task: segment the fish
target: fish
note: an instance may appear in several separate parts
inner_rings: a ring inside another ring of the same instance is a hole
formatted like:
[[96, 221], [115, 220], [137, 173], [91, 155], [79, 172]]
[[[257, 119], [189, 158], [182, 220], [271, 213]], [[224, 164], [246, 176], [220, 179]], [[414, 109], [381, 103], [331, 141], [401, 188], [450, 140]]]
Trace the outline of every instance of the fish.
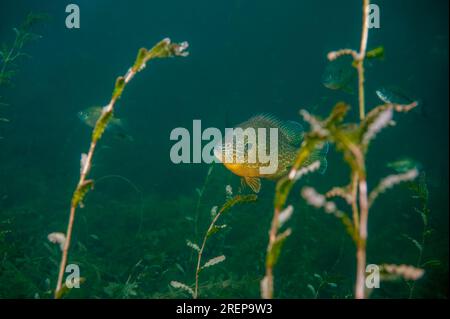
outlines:
[[[78, 112], [77, 115], [81, 122], [90, 127], [94, 128], [98, 119], [101, 115], [103, 111], [103, 107], [99, 106], [93, 106]], [[132, 142], [134, 138], [125, 132], [124, 123], [122, 119], [113, 116], [110, 120], [107, 128], [105, 129], [114, 131], [116, 138], [123, 140]]]
[[338, 58], [335, 60], [328, 63], [322, 76], [322, 82], [325, 87], [332, 90], [340, 90], [350, 94], [354, 94], [354, 85], [356, 84], [357, 72], [355, 68], [352, 63], [353, 62], [352, 58], [347, 56], [343, 56]]
[[[98, 119], [101, 115], [103, 111], [103, 107], [99, 106], [93, 106], [78, 112], [77, 115], [80, 120], [89, 127], [94, 128]], [[123, 126], [122, 120], [118, 118], [114, 117], [113, 116], [109, 123], [110, 125], [115, 126]]]
[[429, 117], [425, 109], [423, 101], [418, 101], [412, 98], [408, 95], [404, 93], [400, 89], [391, 87], [381, 87], [375, 91], [377, 96], [382, 102], [390, 104], [408, 105], [414, 102], [418, 102], [418, 106], [415, 109], [419, 111], [422, 116]]
[[420, 163], [413, 159], [406, 157], [402, 158], [400, 158], [396, 160], [392, 161], [387, 164], [387, 167], [392, 169], [398, 173], [400, 174], [408, 171], [415, 168], [419, 170], [421, 170], [422, 165]]
[[[267, 165], [267, 163], [261, 163], [258, 158], [254, 163], [248, 161], [248, 152], [254, 147], [258, 150], [258, 145], [253, 145], [246, 139], [235, 139], [235, 145], [226, 142], [222, 142], [214, 148], [214, 155], [224, 166], [234, 174], [240, 177], [242, 185], [250, 187], [255, 193], [259, 193], [261, 186], [261, 178], [272, 180], [277, 180], [287, 174], [294, 162], [303, 139], [304, 131], [303, 127], [300, 123], [293, 121], [283, 121], [270, 114], [261, 114], [252, 117], [248, 120], [234, 127], [244, 129], [253, 128], [256, 132], [260, 128], [265, 128], [267, 132], [272, 128], [278, 128], [278, 166], [275, 172], [270, 174], [262, 174], [260, 168]], [[316, 161], [320, 162], [319, 173], [324, 174], [327, 168], [327, 161], [326, 156], [328, 152], [328, 143], [325, 143], [313, 151], [302, 167], [310, 165]], [[244, 159], [241, 163], [236, 161], [237, 153], [240, 149], [244, 150]], [[266, 132], [267, 139], [266, 146], [268, 154], [271, 154], [269, 139], [269, 133]], [[223, 161], [228, 155], [234, 161]]]
[[375, 92], [379, 99], [385, 103], [394, 104], [406, 105], [410, 104], [414, 102], [414, 100], [409, 97], [405, 94], [399, 91], [398, 89], [385, 87], [382, 87], [375, 91]]

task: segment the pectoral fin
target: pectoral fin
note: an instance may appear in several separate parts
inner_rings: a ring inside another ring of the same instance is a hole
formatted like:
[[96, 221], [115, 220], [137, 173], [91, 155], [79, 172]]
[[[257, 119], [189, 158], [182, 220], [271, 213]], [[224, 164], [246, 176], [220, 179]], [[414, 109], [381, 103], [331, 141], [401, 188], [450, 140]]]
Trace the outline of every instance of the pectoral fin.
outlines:
[[255, 193], [259, 193], [259, 192], [261, 188], [261, 182], [260, 178], [254, 177], [243, 177], [243, 180], [247, 186], [248, 185]]

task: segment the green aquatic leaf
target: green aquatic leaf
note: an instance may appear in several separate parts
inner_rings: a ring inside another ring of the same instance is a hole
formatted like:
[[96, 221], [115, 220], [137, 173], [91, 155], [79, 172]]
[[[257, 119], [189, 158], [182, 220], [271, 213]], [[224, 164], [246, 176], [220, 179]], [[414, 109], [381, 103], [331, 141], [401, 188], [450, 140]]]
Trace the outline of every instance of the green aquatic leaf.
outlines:
[[226, 201], [219, 211], [218, 214], [222, 214], [229, 210], [234, 206], [238, 204], [249, 202], [253, 202], [257, 200], [257, 195], [253, 194], [249, 194], [251, 195], [237, 195], [233, 197]]
[[189, 54], [185, 51], [188, 47], [188, 42], [176, 43], [172, 43], [170, 39], [166, 38], [161, 41], [157, 44], [150, 50], [148, 52], [146, 59], [147, 60], [154, 58], [164, 58], [178, 56], [186, 56]]
[[160, 58], [169, 57], [170, 55], [170, 43], [171, 43], [170, 39], [166, 38], [156, 44], [153, 48], [149, 50], [147, 54], [146, 59], [156, 58]]
[[74, 193], [72, 197], [72, 204], [71, 202], [72, 207], [77, 207], [82, 201], [85, 196], [89, 190], [93, 188], [94, 183], [93, 180], [86, 180], [79, 186], [78, 186]]
[[316, 294], [316, 291], [313, 285], [309, 284], [308, 283], [307, 287], [310, 291], [313, 297], [314, 296], [315, 298]]
[[125, 81], [124, 77], [121, 76], [116, 79], [115, 85], [112, 96], [112, 99], [116, 100], [117, 99], [120, 97], [123, 91], [125, 85]]
[[332, 111], [328, 117], [324, 122], [324, 127], [329, 128], [330, 128], [337, 125], [342, 122], [348, 112], [350, 108], [350, 107], [347, 103], [343, 102], [339, 102], [334, 106]]
[[438, 267], [442, 265], [440, 264], [442, 264], [440, 260], [434, 259], [433, 260], [429, 260], [423, 263], [420, 267]]
[[352, 220], [347, 214], [343, 213], [337, 216], [338, 218], [344, 226], [347, 233], [353, 240], [356, 243], [358, 243], [360, 238], [359, 239], [359, 235], [356, 231], [355, 233], [355, 227], [353, 224]]
[[276, 187], [276, 191], [275, 196], [274, 205], [276, 208], [281, 210], [284, 206], [287, 200], [287, 198], [291, 189], [293, 185], [293, 182], [286, 177], [283, 177], [277, 182]]
[[427, 226], [428, 224], [428, 217], [426, 213], [417, 208], [414, 208], [415, 211], [421, 216], [422, 220], [424, 226]]
[[179, 263], [175, 263], [176, 268], [182, 273], [185, 274], [185, 270], [184, 269]]
[[382, 46], [380, 46], [366, 52], [366, 58], [371, 59], [383, 59], [385, 54], [384, 47]]
[[92, 134], [92, 142], [96, 142], [100, 139], [106, 128], [110, 120], [111, 120], [113, 116], [113, 112], [114, 111], [111, 110], [107, 111], [103, 111], [101, 115], [97, 121]]
[[356, 137], [354, 127], [350, 126], [347, 126], [343, 128], [336, 128], [333, 133], [333, 138], [336, 145], [336, 149], [342, 153], [345, 161], [350, 167], [353, 172], [357, 172], [361, 176], [365, 176], [365, 165], [363, 156], [364, 154], [363, 149], [359, 146], [359, 142]]
[[421, 244], [415, 239], [405, 234], [403, 236], [411, 242], [419, 251], [420, 252], [422, 252], [423, 248], [422, 244]]
[[145, 60], [148, 54], [148, 50], [145, 48], [141, 48], [140, 50], [139, 48], [138, 54], [136, 58], [136, 60], [132, 68], [133, 73], [134, 72], [136, 72], [140, 71], [145, 64], [146, 60]]
[[[60, 289], [55, 293], [55, 299], [59, 299], [67, 295], [73, 288], [69, 288], [65, 282]], [[81, 278], [74, 278], [72, 284], [75, 284], [73, 285], [84, 283], [86, 279], [83, 277], [79, 277]]]
[[277, 263], [280, 253], [285, 241], [291, 234], [291, 230], [290, 228], [285, 231], [277, 236], [274, 242], [270, 248], [269, 249], [266, 259], [266, 267], [271, 268]]

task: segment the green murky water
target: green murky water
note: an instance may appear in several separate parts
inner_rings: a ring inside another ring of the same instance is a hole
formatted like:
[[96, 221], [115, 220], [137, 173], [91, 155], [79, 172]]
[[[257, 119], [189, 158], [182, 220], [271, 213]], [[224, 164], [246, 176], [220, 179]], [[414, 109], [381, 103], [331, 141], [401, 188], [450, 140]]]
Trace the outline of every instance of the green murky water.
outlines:
[[[41, 35], [26, 42], [19, 52], [27, 53], [10, 62], [0, 77], [0, 144], [0, 298], [50, 298], [56, 284], [61, 250], [46, 239], [50, 232], [66, 232], [71, 197], [79, 177], [80, 154], [88, 151], [91, 129], [76, 114], [89, 107], [108, 104], [115, 79], [131, 66], [140, 47], [150, 47], [165, 37], [190, 43], [188, 57], [152, 61], [128, 85], [117, 105], [115, 115], [124, 122], [121, 132], [108, 130], [97, 147], [90, 174], [96, 185], [77, 212], [68, 263], [78, 265], [84, 282], [66, 298], [182, 298], [190, 295], [169, 285], [175, 280], [193, 287], [197, 253], [185, 244], [187, 240], [199, 245], [211, 221], [211, 209], [227, 201], [226, 187], [236, 195], [241, 187], [240, 179], [220, 164], [215, 164], [207, 178], [209, 164], [174, 164], [170, 159], [170, 131], [179, 126], [192, 131], [192, 120], [201, 119], [203, 127], [229, 128], [259, 113], [270, 113], [285, 120], [301, 121], [299, 108], [324, 117], [339, 100], [352, 105], [348, 120], [358, 121], [358, 98], [356, 80], [338, 68], [335, 82], [342, 78], [352, 90], [333, 90], [324, 86], [324, 73], [328, 69], [327, 52], [345, 47], [359, 48], [361, 13], [360, 2], [235, 0], [223, 1], [76, 1], [80, 9], [80, 29], [66, 28], [66, 2], [6, 1], [0, 3], [0, 43], [5, 43], [2, 63], [17, 37], [12, 28], [20, 26], [30, 11], [48, 16], [24, 31]], [[381, 196], [369, 212], [367, 256], [368, 264], [406, 264], [425, 269], [424, 275], [414, 284], [402, 279], [384, 282], [370, 294], [372, 298], [448, 298], [448, 1], [379, 1], [380, 28], [369, 31], [368, 49], [384, 46], [386, 57], [366, 62], [366, 102], [368, 110], [382, 103], [375, 91], [387, 87], [420, 102], [418, 109], [395, 117], [397, 125], [378, 134], [367, 155], [368, 187], [372, 190], [382, 177], [396, 172], [385, 164], [407, 157], [419, 163], [422, 179], [397, 186]], [[295, 185], [287, 201], [295, 208], [288, 225], [293, 232], [286, 241], [275, 269], [275, 298], [354, 298], [355, 246], [337, 219], [306, 204], [299, 191], [307, 184], [322, 192], [348, 183], [349, 169], [332, 145], [329, 152], [326, 174], [312, 174]], [[228, 225], [208, 240], [203, 261], [223, 254], [227, 259], [201, 272], [199, 286], [201, 298], [258, 298], [265, 269], [265, 258], [273, 207], [275, 182], [264, 180], [257, 201], [233, 207], [218, 223]], [[417, 191], [418, 185], [430, 195], [425, 202]], [[340, 200], [337, 205], [350, 216], [351, 209]], [[428, 210], [426, 228], [419, 211]]]

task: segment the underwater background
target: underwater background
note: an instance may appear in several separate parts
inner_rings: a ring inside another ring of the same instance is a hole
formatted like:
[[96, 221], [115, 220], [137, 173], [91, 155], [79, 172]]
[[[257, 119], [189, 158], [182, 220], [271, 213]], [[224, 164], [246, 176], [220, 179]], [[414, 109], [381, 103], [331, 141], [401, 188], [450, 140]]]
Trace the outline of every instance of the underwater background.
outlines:
[[[0, 122], [0, 298], [50, 298], [56, 282], [60, 256], [60, 249], [47, 240], [48, 233], [65, 231], [70, 207], [70, 199], [79, 177], [80, 154], [88, 150], [91, 130], [76, 114], [89, 107], [108, 103], [115, 78], [127, 71], [141, 46], [149, 47], [167, 36], [176, 41], [189, 41], [189, 54], [187, 58], [152, 61], [128, 86], [117, 106], [115, 115], [123, 120], [128, 139], [106, 132], [94, 157], [91, 175], [96, 182], [94, 190], [87, 195], [84, 208], [77, 211], [69, 262], [78, 264], [86, 281], [66, 297], [71, 298], [183, 298], [189, 295], [170, 286], [172, 280], [190, 283], [194, 280], [196, 257], [185, 241], [198, 242], [208, 227], [212, 208], [225, 202], [227, 184], [237, 193], [241, 180], [219, 164], [215, 164], [207, 177], [210, 166], [206, 164], [172, 164], [169, 155], [173, 142], [169, 140], [171, 130], [178, 127], [192, 128], [192, 120], [201, 118], [203, 127], [231, 127], [259, 113], [270, 113], [286, 120], [299, 120], [299, 109], [303, 108], [314, 114], [326, 116], [334, 104], [343, 99], [353, 106], [349, 116], [357, 120], [357, 94], [325, 87], [322, 79], [328, 63], [325, 55], [332, 50], [347, 47], [358, 48], [361, 29], [361, 5], [359, 1], [236, 0], [98, 1], [76, 0], [80, 8], [80, 29], [67, 29], [65, 25], [67, 1], [1, 0], [0, 5], [0, 43], [12, 44], [15, 35], [12, 28], [21, 24], [29, 12], [45, 14], [46, 18], [34, 25], [32, 32], [42, 36], [25, 44], [22, 50], [27, 54], [14, 62], [16, 71], [10, 85], [0, 86], [0, 118], [8, 119]], [[374, 142], [368, 155], [369, 188], [393, 171], [385, 164], [404, 157], [419, 161], [429, 195], [430, 222], [426, 235], [419, 213], [420, 201], [407, 185], [400, 185], [381, 197], [369, 213], [368, 263], [417, 264], [420, 252], [413, 239], [425, 237], [422, 260], [426, 274], [415, 285], [413, 294], [409, 283], [403, 281], [383, 284], [371, 294], [371, 298], [448, 298], [448, 176], [448, 0], [380, 1], [381, 27], [369, 31], [369, 48], [383, 45], [386, 51], [384, 59], [371, 61], [366, 67], [366, 101], [368, 109], [381, 103], [374, 91], [381, 87], [396, 87], [420, 102], [420, 109], [401, 116], [394, 127], [382, 132]], [[312, 175], [294, 187], [289, 199], [295, 210], [290, 223], [293, 233], [284, 246], [276, 271], [276, 298], [353, 298], [356, 249], [336, 218], [308, 206], [300, 196], [301, 184], [307, 183], [322, 191], [346, 182], [349, 172], [340, 155], [330, 149], [326, 174]], [[259, 298], [272, 211], [275, 182], [264, 181], [256, 202], [234, 207], [222, 220], [229, 226], [208, 242], [207, 257], [225, 254], [226, 260], [202, 274], [200, 285], [202, 298]]]

